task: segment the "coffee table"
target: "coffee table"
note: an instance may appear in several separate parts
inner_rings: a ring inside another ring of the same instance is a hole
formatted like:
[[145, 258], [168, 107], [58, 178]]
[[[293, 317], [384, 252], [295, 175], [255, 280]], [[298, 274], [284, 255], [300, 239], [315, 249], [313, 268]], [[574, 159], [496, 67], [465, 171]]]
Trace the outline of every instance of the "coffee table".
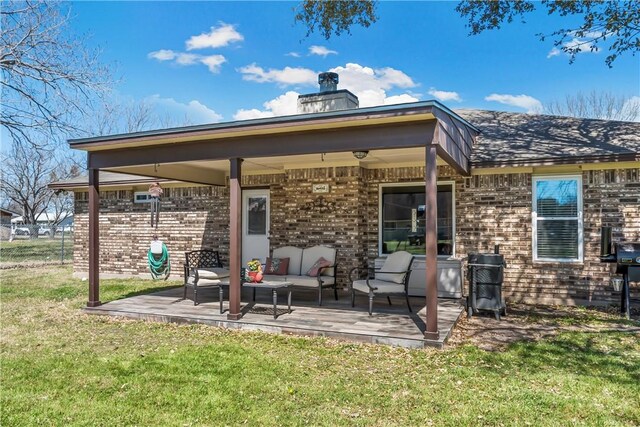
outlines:
[[[288, 293], [287, 299], [288, 303], [288, 312], [291, 313], [291, 300], [293, 283], [285, 281], [264, 281], [259, 283], [246, 282], [241, 285], [244, 287], [253, 289], [253, 301], [255, 301], [256, 289], [271, 289], [272, 293], [273, 307], [273, 315], [274, 319], [277, 319], [277, 304], [278, 290], [286, 290]], [[223, 304], [223, 287], [229, 287], [230, 284], [228, 280], [224, 280], [219, 283], [220, 314], [224, 313]]]

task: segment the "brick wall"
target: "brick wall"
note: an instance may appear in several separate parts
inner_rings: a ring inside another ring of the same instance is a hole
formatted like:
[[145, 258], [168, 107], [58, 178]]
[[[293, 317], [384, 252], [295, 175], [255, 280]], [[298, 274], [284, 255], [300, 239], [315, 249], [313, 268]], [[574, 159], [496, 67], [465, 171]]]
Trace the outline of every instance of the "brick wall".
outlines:
[[[574, 304], [594, 304], [619, 300], [608, 283], [611, 265], [599, 263], [600, 226], [613, 226], [615, 240], [640, 241], [640, 169], [583, 171], [584, 229], [584, 262], [577, 264], [553, 263], [532, 263], [532, 174], [522, 173], [461, 177], [448, 167], [438, 167], [439, 180], [455, 182], [456, 220], [456, 256], [478, 251], [493, 251], [493, 245], [499, 243], [509, 265], [505, 275], [505, 292], [510, 301]], [[287, 170], [283, 173], [243, 177], [244, 188], [269, 187], [271, 196], [271, 248], [286, 245], [310, 246], [318, 244], [334, 245], [338, 248], [341, 284], [346, 284], [346, 275], [351, 267], [362, 265], [378, 256], [378, 235], [379, 183], [419, 182], [424, 179], [424, 167], [412, 167], [368, 170], [357, 167], [327, 167], [312, 169]], [[228, 256], [228, 189], [219, 187], [190, 187], [186, 188], [167, 188], [162, 199], [159, 238], [166, 242], [176, 267], [182, 264], [182, 252], [203, 246], [218, 248], [225, 262]], [[153, 231], [149, 224], [149, 205], [132, 203], [133, 190], [101, 192], [100, 238], [101, 242], [101, 271], [105, 273], [138, 274], [147, 272], [146, 253]], [[87, 271], [87, 193], [76, 193], [76, 222], [74, 267], [78, 272]], [[311, 192], [314, 183], [330, 184], [330, 192], [323, 195]]]

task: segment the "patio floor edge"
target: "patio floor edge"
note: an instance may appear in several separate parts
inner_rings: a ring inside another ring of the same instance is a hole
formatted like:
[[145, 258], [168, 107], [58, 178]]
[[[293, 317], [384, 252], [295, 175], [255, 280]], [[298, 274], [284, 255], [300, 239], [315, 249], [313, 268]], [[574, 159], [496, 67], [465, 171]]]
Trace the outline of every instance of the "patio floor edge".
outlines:
[[345, 341], [373, 344], [382, 344], [408, 348], [430, 348], [443, 349], [445, 344], [450, 337], [453, 329], [464, 313], [462, 308], [451, 329], [450, 327], [439, 340], [415, 339], [367, 334], [362, 334], [346, 332], [335, 332], [324, 330], [312, 329], [289, 325], [275, 326], [240, 320], [236, 321], [230, 320], [221, 320], [175, 315], [144, 313], [122, 310], [114, 310], [101, 306], [96, 307], [84, 307], [83, 311], [88, 314], [119, 317], [165, 323], [190, 324], [203, 324], [222, 328], [264, 332], [278, 334], [314, 337], [325, 337]]

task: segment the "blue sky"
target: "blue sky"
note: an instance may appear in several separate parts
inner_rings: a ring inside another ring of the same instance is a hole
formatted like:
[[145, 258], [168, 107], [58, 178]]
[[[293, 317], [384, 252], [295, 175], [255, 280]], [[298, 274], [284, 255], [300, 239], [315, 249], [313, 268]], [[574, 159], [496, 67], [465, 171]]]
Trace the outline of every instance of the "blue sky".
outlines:
[[379, 21], [367, 29], [355, 27], [351, 34], [325, 40], [317, 34], [306, 39], [306, 28], [293, 22], [295, 2], [73, 2], [72, 31], [90, 36], [90, 43], [103, 49], [103, 62], [115, 64], [116, 74], [122, 79], [116, 90], [126, 99], [145, 100], [161, 111], [188, 118], [192, 124], [295, 113], [297, 94], [317, 92], [316, 72], [336, 70], [342, 79], [339, 88], [350, 90], [358, 95], [362, 106], [421, 100], [438, 99], [451, 108], [476, 108], [522, 112], [535, 111], [542, 104], [580, 91], [603, 90], [629, 96], [640, 96], [640, 58], [626, 55], [618, 59], [610, 70], [603, 61], [607, 51], [580, 53], [574, 64], [569, 64], [566, 54], [554, 54], [552, 41], [539, 42], [536, 33], [548, 33], [567, 23], [560, 18], [548, 18], [543, 11], [527, 17], [527, 24], [514, 23], [478, 36], [468, 36], [464, 21], [455, 11], [456, 2], [381, 2], [378, 11]]

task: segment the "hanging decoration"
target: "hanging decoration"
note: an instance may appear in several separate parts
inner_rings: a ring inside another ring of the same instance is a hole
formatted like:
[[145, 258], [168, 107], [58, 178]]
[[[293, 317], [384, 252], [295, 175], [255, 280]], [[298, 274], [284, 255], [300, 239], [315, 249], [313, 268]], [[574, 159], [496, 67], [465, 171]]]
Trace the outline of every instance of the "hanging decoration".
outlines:
[[151, 205], [151, 227], [157, 227], [159, 220], [160, 201], [160, 197], [163, 193], [163, 189], [157, 181], [150, 186], [148, 191], [150, 195], [151, 199], [150, 203]]

